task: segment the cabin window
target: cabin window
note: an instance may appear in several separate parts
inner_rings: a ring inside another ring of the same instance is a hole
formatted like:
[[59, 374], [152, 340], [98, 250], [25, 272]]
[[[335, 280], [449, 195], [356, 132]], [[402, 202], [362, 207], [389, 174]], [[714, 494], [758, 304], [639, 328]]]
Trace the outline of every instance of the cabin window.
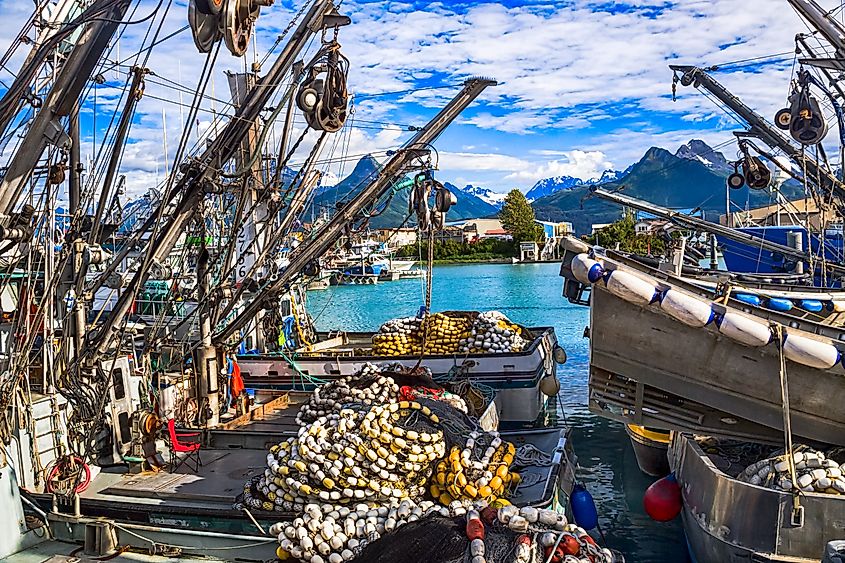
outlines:
[[123, 372], [120, 368], [112, 370], [113, 389], [115, 400], [120, 400], [125, 398], [125, 388], [123, 378]]
[[125, 444], [130, 442], [132, 437], [131, 432], [129, 413], [125, 412], [120, 412], [118, 416], [118, 422], [120, 437], [121, 442]]

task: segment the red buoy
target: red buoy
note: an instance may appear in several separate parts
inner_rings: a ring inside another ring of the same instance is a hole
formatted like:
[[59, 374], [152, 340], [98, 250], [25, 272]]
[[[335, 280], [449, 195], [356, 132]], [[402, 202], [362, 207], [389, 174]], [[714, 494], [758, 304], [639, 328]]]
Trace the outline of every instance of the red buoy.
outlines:
[[643, 502], [646, 513], [654, 520], [660, 522], [667, 522], [677, 517], [682, 508], [682, 497], [680, 487], [674, 475], [673, 473], [653, 483], [646, 491], [644, 495]]

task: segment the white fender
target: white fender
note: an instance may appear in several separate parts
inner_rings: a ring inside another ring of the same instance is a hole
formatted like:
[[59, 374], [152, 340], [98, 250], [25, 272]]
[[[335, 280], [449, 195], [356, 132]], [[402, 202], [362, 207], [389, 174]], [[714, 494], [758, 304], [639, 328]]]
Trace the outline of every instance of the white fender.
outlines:
[[787, 359], [800, 364], [820, 369], [829, 369], [836, 365], [840, 359], [840, 354], [837, 348], [831, 344], [810, 338], [802, 336], [796, 333], [788, 333], [784, 336], [783, 351]]
[[728, 311], [718, 322], [718, 329], [720, 333], [735, 341], [748, 346], [757, 347], [761, 347], [766, 345], [771, 342], [773, 335], [770, 327], [766, 324], [735, 312]]
[[654, 299], [657, 292], [655, 280], [640, 277], [626, 271], [617, 269], [609, 273], [606, 279], [606, 286], [609, 292], [623, 299], [632, 303], [645, 306], [651, 303]]
[[591, 246], [579, 239], [572, 237], [568, 236], [563, 239], [561, 244], [565, 250], [576, 253], [589, 253]]
[[711, 307], [711, 303], [697, 298], [676, 290], [669, 290], [663, 296], [660, 306], [663, 311], [677, 320], [689, 326], [696, 328], [704, 327], [713, 320], [715, 315]]
[[596, 261], [592, 259], [586, 254], [577, 254], [572, 260], [571, 265], [571, 269], [576, 279], [582, 283], [590, 285], [600, 280], [604, 272], [602, 265]]

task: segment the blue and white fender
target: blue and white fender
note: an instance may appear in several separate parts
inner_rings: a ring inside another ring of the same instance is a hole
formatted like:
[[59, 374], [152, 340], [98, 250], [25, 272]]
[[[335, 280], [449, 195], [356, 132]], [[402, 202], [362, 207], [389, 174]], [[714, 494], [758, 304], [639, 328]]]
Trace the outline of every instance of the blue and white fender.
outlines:
[[728, 311], [723, 315], [719, 315], [715, 318], [719, 333], [739, 343], [753, 347], [762, 347], [768, 345], [774, 338], [773, 332], [768, 324], [756, 320], [750, 317], [732, 311]]
[[829, 369], [836, 365], [840, 360], [841, 356], [839, 350], [832, 344], [799, 335], [800, 334], [787, 332], [784, 334], [783, 351], [786, 358], [796, 363], [820, 369]]
[[590, 257], [586, 254], [578, 254], [571, 260], [571, 269], [574, 276], [580, 283], [591, 285], [601, 280], [604, 274], [604, 268], [600, 263]]
[[687, 325], [696, 328], [704, 327], [714, 319], [715, 314], [712, 309], [710, 301], [705, 301], [677, 290], [669, 289], [662, 297], [660, 303], [660, 308], [670, 316]]
[[612, 294], [624, 300], [638, 305], [645, 306], [654, 302], [657, 298], [659, 293], [657, 289], [655, 280], [638, 276], [624, 270], [617, 269], [607, 272], [604, 277], [607, 289]]

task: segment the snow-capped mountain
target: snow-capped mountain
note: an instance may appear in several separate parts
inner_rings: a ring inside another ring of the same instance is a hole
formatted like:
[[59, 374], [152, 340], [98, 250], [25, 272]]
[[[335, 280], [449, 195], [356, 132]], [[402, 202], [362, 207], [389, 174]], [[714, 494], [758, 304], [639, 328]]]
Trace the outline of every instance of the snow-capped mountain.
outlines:
[[581, 179], [570, 176], [556, 176], [538, 181], [526, 194], [526, 198], [531, 202], [542, 197], [550, 195], [564, 189], [570, 189], [581, 185], [585, 182]]
[[566, 190], [585, 185], [596, 185], [616, 181], [627, 173], [627, 171], [605, 170], [601, 176], [584, 180], [584, 179], [568, 176], [560, 176], [548, 178], [538, 181], [526, 194], [527, 201], [532, 202], [538, 199], [555, 193], [562, 190]]
[[459, 191], [472, 195], [493, 206], [499, 209], [502, 205], [507, 194], [494, 191], [488, 188], [484, 188], [479, 186], [467, 185], [464, 187], [459, 189]]
[[681, 145], [675, 154], [676, 157], [691, 160], [695, 160], [716, 171], [729, 173], [733, 171], [733, 168], [722, 153], [715, 150], [701, 140], [693, 139], [687, 144]]

